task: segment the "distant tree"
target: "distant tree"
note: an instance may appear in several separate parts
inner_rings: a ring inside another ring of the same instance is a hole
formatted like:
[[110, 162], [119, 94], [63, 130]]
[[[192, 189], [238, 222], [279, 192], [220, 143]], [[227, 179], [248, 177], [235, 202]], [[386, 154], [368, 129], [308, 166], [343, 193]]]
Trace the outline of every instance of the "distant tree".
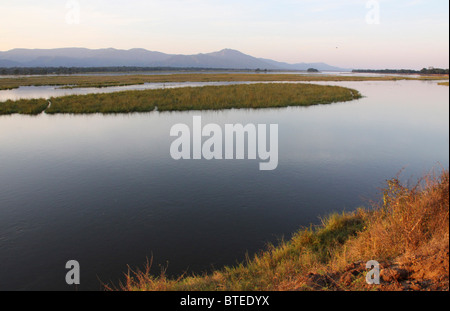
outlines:
[[316, 73], [320, 71], [314, 68], [310, 68], [306, 71], [312, 73]]

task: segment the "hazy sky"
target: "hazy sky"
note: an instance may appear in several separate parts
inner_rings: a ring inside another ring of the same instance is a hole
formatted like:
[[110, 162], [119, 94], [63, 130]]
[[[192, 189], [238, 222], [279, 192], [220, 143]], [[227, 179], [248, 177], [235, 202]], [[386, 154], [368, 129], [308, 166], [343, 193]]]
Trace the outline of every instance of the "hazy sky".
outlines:
[[210, 52], [227, 48], [236, 49], [253, 56], [273, 59], [290, 63], [303, 62], [325, 62], [336, 66], [352, 68], [410, 68], [419, 69], [430, 66], [449, 68], [449, 0], [290, 0], [248, 0], [125, 0], [0, 0], [0, 51], [16, 48], [41, 48], [74, 47], [103, 48], [112, 47], [120, 49], [141, 48], [175, 54], [191, 54]]

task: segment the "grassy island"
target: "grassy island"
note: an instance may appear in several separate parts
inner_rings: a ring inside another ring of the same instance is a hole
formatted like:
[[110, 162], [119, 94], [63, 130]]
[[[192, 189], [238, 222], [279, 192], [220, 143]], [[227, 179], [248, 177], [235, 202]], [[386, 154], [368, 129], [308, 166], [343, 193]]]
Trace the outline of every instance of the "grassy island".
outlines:
[[344, 87], [303, 84], [250, 84], [246, 85], [212, 86], [136, 91], [130, 91], [102, 94], [78, 95], [50, 98], [51, 105], [47, 109], [48, 103], [44, 100], [31, 100], [9, 101], [0, 104], [0, 115], [13, 113], [34, 114], [44, 111], [48, 114], [68, 113], [73, 114], [146, 112], [155, 111], [214, 110], [237, 108], [273, 108], [293, 106], [306, 106], [354, 100], [361, 97], [358, 91]]
[[47, 108], [49, 104], [47, 100], [43, 99], [24, 99], [20, 100], [13, 101], [9, 100], [5, 102], [0, 102], [0, 115], [7, 115], [19, 113], [20, 114], [32, 115], [36, 115], [41, 113]]

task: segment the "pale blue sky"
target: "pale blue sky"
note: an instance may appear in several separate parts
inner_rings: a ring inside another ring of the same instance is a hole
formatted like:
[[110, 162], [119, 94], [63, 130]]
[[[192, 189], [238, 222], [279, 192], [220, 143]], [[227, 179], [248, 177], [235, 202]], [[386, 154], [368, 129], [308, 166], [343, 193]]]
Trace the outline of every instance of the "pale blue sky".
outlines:
[[[1, 0], [0, 5], [0, 51], [16, 48], [41, 48], [74, 47], [131, 49], [138, 47], [167, 53], [192, 54], [230, 48], [255, 56], [293, 63], [298, 62], [325, 62], [336, 66], [356, 68], [396, 68], [449, 67], [449, 0], [389, 0], [371, 1], [379, 4], [379, 24], [367, 23], [367, 15], [376, 16], [375, 7], [367, 8], [368, 0], [280, 0], [274, 1], [238, 0], [129, 0], [125, 1], [117, 0]], [[76, 12], [66, 6], [73, 3], [79, 3], [79, 23], [76, 19]]]

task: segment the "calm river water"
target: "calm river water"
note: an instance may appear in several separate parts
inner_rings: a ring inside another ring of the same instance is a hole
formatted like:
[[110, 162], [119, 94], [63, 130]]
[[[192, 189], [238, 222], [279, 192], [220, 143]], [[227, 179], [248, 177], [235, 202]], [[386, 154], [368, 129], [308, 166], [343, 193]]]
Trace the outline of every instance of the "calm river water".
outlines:
[[[0, 116], [0, 290], [74, 290], [65, 283], [65, 263], [69, 260], [78, 260], [81, 267], [81, 284], [79, 290], [102, 290], [100, 281], [118, 283], [129, 266], [142, 268], [148, 258], [154, 257], [153, 272], [159, 273], [162, 265], [168, 267], [167, 273], [173, 275], [185, 272], [199, 272], [234, 264], [265, 246], [267, 242], [275, 242], [283, 236], [287, 238], [301, 226], [319, 222], [318, 218], [334, 211], [352, 210], [376, 198], [385, 180], [393, 177], [403, 168], [401, 179], [412, 181], [433, 169], [449, 168], [449, 89], [434, 82], [412, 81], [391, 82], [346, 82], [326, 83], [356, 88], [366, 97], [356, 101], [304, 108], [298, 107], [278, 109], [195, 112], [149, 113], [122, 115], [75, 115]], [[170, 127], [178, 123], [191, 124], [194, 115], [201, 115], [203, 123], [279, 124], [279, 165], [276, 171], [259, 171], [259, 161], [244, 160], [224, 161], [174, 161], [169, 152], [173, 138], [169, 136]]]

